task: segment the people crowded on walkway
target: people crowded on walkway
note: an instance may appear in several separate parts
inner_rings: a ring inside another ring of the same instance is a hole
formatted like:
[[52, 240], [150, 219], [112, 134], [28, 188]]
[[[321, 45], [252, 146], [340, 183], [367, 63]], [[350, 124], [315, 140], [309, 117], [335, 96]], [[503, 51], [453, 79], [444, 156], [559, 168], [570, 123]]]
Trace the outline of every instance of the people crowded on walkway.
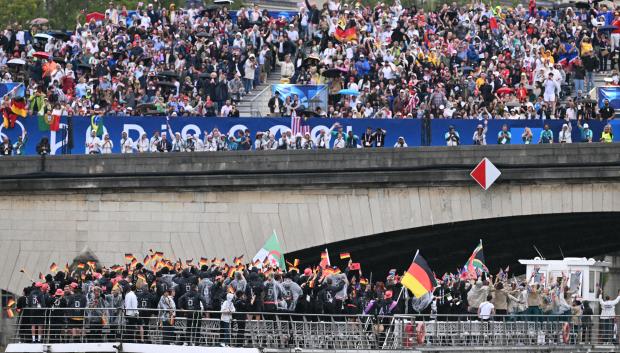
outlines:
[[[547, 279], [536, 270], [528, 278], [524, 276], [515, 277], [506, 266], [493, 276], [481, 260], [479, 246], [458, 273], [446, 273], [433, 281], [437, 284], [421, 296], [412, 295], [406, 282], [407, 272], [402, 276], [394, 269], [370, 279], [359, 263], [353, 261], [349, 253], [340, 254], [340, 267], [331, 264], [328, 252], [322, 252], [320, 264], [310, 264], [302, 268], [298, 258], [282, 266], [273, 258], [267, 257], [263, 260], [246, 261], [242, 255], [227, 263], [224, 259], [169, 259], [162, 252], [150, 250], [144, 259], [139, 261], [133, 254], [125, 254], [125, 264], [106, 267], [93, 260], [75, 261], [61, 270], [55, 263], [50, 266], [51, 272], [25, 288], [21, 297], [11, 300], [7, 309], [20, 314], [19, 339], [24, 342], [76, 342], [82, 340], [80, 330], [88, 329], [91, 334], [84, 339], [98, 341], [105, 339], [104, 333], [120, 340], [120, 330], [124, 330], [123, 339], [132, 342], [150, 342], [152, 338], [145, 328], [155, 322], [161, 328], [164, 344], [185, 343], [200, 345], [200, 322], [203, 318], [220, 320], [221, 344], [231, 345], [232, 322], [238, 331], [248, 319], [273, 320], [274, 315], [284, 315], [285, 320], [304, 320], [302, 315], [309, 321], [321, 320], [321, 316], [340, 315], [367, 315], [383, 322], [381, 318], [402, 314], [430, 316], [432, 320], [531, 321], [569, 322], [583, 319], [584, 326], [593, 316], [589, 303], [585, 302], [565, 272], [560, 277]], [[615, 343], [614, 307], [620, 300], [620, 295], [604, 295], [597, 283], [596, 291], [601, 305], [599, 334], [604, 343]], [[185, 322], [184, 336], [177, 342], [174, 322], [177, 317]], [[234, 344], [243, 345], [245, 340], [238, 337]]]
[[[141, 3], [133, 10], [111, 4], [102, 18], [80, 18], [71, 32], [53, 31], [45, 25], [8, 25], [0, 42], [0, 68], [4, 82], [24, 82], [28, 113], [34, 115], [51, 113], [55, 104], [62, 115], [139, 115], [158, 114], [203, 116], [230, 115], [230, 109], [223, 109], [228, 99], [234, 104], [257, 85], [264, 82], [268, 73], [279, 69], [284, 83], [327, 84], [330, 105], [319, 114], [329, 117], [422, 118], [564, 118], [567, 114], [566, 98], [573, 97], [578, 104], [577, 112], [568, 117], [609, 118], [609, 109], [598, 110], [590, 102], [590, 90], [594, 87], [593, 72], [604, 72], [615, 86], [619, 84], [620, 48], [616, 40], [620, 33], [620, 8], [611, 8], [609, 2], [593, 2], [588, 8], [564, 6], [551, 8], [537, 7], [535, 3], [491, 7], [477, 0], [463, 7], [446, 4], [432, 11], [404, 6], [398, 1], [390, 5], [380, 2], [373, 6], [331, 0], [320, 6], [308, 0], [295, 15], [275, 18], [258, 5], [231, 11], [225, 6], [197, 7], [194, 2], [186, 8], [162, 7], [161, 2]], [[288, 114], [283, 100], [270, 105], [270, 110]]]

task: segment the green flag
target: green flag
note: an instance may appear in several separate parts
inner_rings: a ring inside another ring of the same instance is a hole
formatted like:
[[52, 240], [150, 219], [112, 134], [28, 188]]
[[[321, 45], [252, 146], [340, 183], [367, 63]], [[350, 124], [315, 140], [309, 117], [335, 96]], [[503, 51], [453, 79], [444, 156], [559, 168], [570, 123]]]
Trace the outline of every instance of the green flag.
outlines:
[[91, 117], [91, 129], [95, 131], [96, 131], [96, 136], [101, 137], [103, 136], [104, 130], [103, 116], [98, 116], [94, 115], [92, 116]]
[[50, 116], [46, 114], [39, 114], [38, 117], [38, 125], [39, 131], [50, 131], [50, 129], [51, 121], [49, 120]]
[[259, 262], [259, 268], [267, 258], [271, 264], [277, 266], [282, 269], [285, 269], [285, 262], [282, 249], [278, 240], [275, 230], [274, 229], [273, 233], [254, 257], [252, 262]]

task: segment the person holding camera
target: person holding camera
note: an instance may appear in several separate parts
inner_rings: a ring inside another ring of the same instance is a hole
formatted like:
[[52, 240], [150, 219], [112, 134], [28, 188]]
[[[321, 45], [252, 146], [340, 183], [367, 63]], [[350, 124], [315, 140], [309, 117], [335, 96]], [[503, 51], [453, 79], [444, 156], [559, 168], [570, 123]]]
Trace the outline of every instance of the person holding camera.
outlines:
[[460, 136], [453, 125], [449, 125], [448, 132], [446, 132], [444, 137], [446, 141], [447, 146], [458, 146], [460, 143]]

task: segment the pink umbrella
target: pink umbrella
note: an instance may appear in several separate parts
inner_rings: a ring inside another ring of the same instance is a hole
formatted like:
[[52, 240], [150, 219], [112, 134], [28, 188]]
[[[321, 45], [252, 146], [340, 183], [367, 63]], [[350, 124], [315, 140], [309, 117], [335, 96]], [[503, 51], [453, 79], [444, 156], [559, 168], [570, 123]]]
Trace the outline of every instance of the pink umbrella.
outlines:
[[39, 51], [34, 53], [33, 56], [41, 59], [45, 59], [49, 60], [51, 56], [49, 53]]
[[93, 12], [86, 15], [86, 22], [89, 22], [94, 19], [96, 21], [102, 21], [105, 19], [105, 15], [99, 12]]
[[512, 89], [508, 87], [502, 87], [498, 89], [496, 93], [500, 95], [509, 94], [513, 92], [513, 89]]

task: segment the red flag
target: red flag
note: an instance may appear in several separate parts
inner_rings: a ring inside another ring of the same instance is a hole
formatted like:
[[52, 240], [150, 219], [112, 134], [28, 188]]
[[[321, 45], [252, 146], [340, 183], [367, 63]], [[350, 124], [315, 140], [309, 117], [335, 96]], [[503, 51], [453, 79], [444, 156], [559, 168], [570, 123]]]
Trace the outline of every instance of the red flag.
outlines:
[[350, 270], [361, 270], [361, 264], [358, 262], [354, 262], [356, 263], [351, 263], [351, 265], [349, 267]]

